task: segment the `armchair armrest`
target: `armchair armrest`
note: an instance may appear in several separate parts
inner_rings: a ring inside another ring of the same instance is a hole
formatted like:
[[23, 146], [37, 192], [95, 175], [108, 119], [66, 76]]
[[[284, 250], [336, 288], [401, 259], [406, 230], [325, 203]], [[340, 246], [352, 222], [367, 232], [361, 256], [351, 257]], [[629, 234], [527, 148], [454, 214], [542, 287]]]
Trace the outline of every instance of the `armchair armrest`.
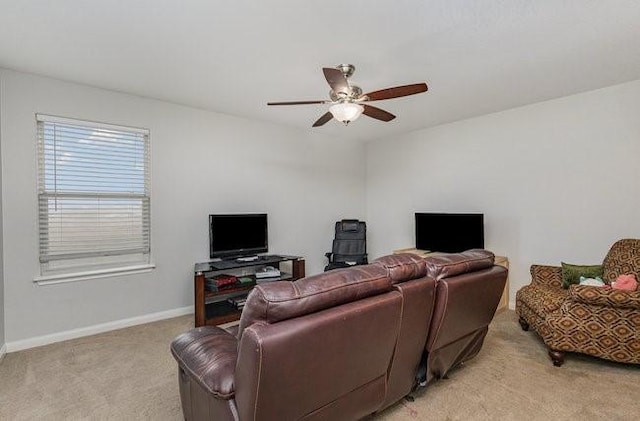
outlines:
[[571, 285], [569, 292], [569, 300], [579, 302], [590, 305], [596, 305], [617, 308], [626, 308], [640, 310], [640, 291], [629, 291], [606, 288], [580, 285]]
[[230, 333], [220, 328], [212, 326], [206, 326], [191, 330], [177, 337], [171, 344], [171, 352], [182, 370], [201, 385], [207, 391], [217, 398], [224, 399], [231, 399], [235, 394], [235, 371], [238, 353], [237, 348], [238, 343], [237, 338]]
[[561, 288], [562, 282], [562, 274], [561, 267], [557, 266], [535, 265], [531, 265], [530, 271], [532, 278], [532, 284], [549, 286]]

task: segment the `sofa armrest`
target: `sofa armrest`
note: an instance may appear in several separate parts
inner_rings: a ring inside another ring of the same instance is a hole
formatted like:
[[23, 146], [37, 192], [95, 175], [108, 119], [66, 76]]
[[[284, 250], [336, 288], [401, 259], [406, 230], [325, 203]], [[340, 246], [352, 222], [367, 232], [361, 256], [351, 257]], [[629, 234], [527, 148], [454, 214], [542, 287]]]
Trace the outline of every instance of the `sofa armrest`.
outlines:
[[532, 265], [530, 269], [532, 280], [532, 284], [537, 285], [543, 285], [561, 288], [562, 282], [562, 276], [561, 267], [557, 266], [537, 265]]
[[231, 399], [235, 394], [235, 372], [238, 353], [237, 349], [238, 339], [230, 333], [220, 328], [212, 326], [206, 326], [193, 329], [178, 336], [171, 344], [171, 352], [181, 368], [193, 379], [199, 383], [204, 389], [217, 398], [224, 399]]
[[569, 292], [569, 300], [580, 302], [585, 304], [611, 307], [616, 308], [627, 308], [640, 310], [640, 291], [629, 291], [581, 285], [571, 285]]

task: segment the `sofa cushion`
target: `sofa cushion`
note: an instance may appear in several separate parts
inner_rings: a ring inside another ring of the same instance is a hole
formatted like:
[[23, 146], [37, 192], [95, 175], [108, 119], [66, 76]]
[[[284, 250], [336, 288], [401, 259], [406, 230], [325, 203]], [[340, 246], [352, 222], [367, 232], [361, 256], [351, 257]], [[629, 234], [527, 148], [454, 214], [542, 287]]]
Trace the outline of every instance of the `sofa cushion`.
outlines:
[[561, 288], [544, 285], [534, 285], [530, 284], [520, 289], [517, 294], [519, 299], [538, 316], [544, 319], [548, 314], [558, 310], [569, 294], [569, 291]]
[[389, 275], [393, 284], [407, 281], [423, 277], [426, 275], [426, 263], [424, 258], [411, 253], [403, 253], [399, 254], [390, 255], [379, 258], [374, 261], [381, 264], [389, 270]]
[[588, 304], [605, 307], [620, 308], [627, 308], [640, 310], [640, 291], [631, 291], [590, 287], [577, 285], [570, 288], [570, 296], [572, 300]]
[[562, 272], [562, 287], [566, 289], [571, 285], [580, 283], [580, 277], [583, 276], [587, 278], [594, 278], [598, 277], [602, 279], [603, 273], [603, 265], [577, 265], [561, 262]]
[[472, 249], [461, 253], [457, 253], [434, 255], [427, 256], [425, 259], [427, 271], [427, 275], [432, 277], [438, 280], [451, 277], [465, 273], [488, 268], [494, 265], [495, 256], [492, 252], [482, 249]]
[[387, 270], [381, 263], [376, 263], [335, 270], [301, 279], [294, 282], [284, 281], [275, 282], [259, 285], [252, 290], [248, 297], [241, 316], [239, 331], [240, 336], [245, 328], [257, 322], [273, 323], [326, 309], [332, 307], [389, 291], [393, 288]]

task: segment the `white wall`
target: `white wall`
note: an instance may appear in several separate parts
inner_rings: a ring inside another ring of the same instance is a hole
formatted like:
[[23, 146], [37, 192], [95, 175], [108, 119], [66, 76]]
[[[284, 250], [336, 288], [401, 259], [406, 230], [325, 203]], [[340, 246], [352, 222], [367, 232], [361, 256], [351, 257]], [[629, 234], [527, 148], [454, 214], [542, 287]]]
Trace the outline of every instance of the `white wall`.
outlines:
[[[307, 274], [320, 272], [324, 264], [324, 253], [330, 249], [335, 220], [345, 217], [364, 217], [364, 146], [352, 142], [324, 137], [315, 132], [279, 127], [157, 101], [0, 69], [0, 78], [4, 84], [2, 166], [4, 214], [5, 300], [6, 343], [193, 305], [193, 263], [208, 260], [208, 214], [230, 212], [268, 212], [270, 252], [303, 255], [306, 259]], [[157, 268], [150, 273], [39, 287], [31, 281], [39, 273], [36, 207], [36, 136], [35, 113], [40, 113], [149, 128], [151, 132], [152, 164], [152, 252]]]
[[4, 310], [5, 306], [4, 293], [4, 275], [3, 271], [4, 267], [3, 262], [3, 239], [2, 196], [2, 173], [1, 169], [2, 155], [2, 148], [1, 141], [3, 137], [2, 133], [3, 129], [2, 111], [4, 107], [4, 90], [2, 77], [0, 75], [0, 360], [1, 360], [5, 351], [5, 323]]
[[481, 212], [485, 213], [485, 247], [510, 259], [511, 307], [518, 288], [530, 282], [529, 267], [532, 263], [558, 264], [562, 261], [580, 263], [600, 263], [613, 242], [619, 238], [640, 237], [640, 140], [640, 80], [624, 84], [416, 132], [400, 137], [367, 144], [367, 174], [366, 215], [370, 230], [369, 249], [373, 257], [385, 254], [395, 249], [414, 246], [414, 211]]
[[[364, 217], [368, 224], [368, 246], [371, 259], [413, 244], [413, 212], [418, 211], [477, 211], [485, 213], [486, 247], [510, 258], [511, 300], [519, 287], [529, 282], [528, 267], [533, 263], [559, 264], [560, 260], [579, 263], [599, 262], [615, 239], [640, 236], [640, 220], [634, 216], [640, 201], [640, 186], [637, 161], [640, 154], [640, 81], [634, 82], [433, 128], [363, 145], [322, 136], [315, 132], [290, 129], [162, 102], [0, 69], [1, 209], [3, 228], [4, 292], [0, 281], [0, 346], [32, 338], [193, 305], [192, 263], [208, 259], [207, 214], [214, 212], [269, 212], [271, 251], [303, 255], [307, 260], [307, 274], [320, 272], [324, 264], [323, 254], [330, 249], [334, 221], [343, 217]], [[153, 256], [158, 268], [150, 273], [39, 287], [31, 281], [38, 274], [35, 112], [150, 128], [152, 143], [152, 230]], [[366, 173], [362, 157], [366, 148]]]

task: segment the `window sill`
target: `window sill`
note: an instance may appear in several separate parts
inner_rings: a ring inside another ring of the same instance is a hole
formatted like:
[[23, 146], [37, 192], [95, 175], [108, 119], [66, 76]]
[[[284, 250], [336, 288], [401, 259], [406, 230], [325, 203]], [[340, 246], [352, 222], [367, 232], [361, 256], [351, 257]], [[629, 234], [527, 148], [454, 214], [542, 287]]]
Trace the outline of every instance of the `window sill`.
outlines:
[[145, 273], [149, 272], [155, 268], [155, 264], [146, 264], [142, 265], [139, 265], [107, 269], [63, 274], [36, 276], [33, 281], [39, 285], [48, 285], [73, 282], [110, 277], [125, 275]]

